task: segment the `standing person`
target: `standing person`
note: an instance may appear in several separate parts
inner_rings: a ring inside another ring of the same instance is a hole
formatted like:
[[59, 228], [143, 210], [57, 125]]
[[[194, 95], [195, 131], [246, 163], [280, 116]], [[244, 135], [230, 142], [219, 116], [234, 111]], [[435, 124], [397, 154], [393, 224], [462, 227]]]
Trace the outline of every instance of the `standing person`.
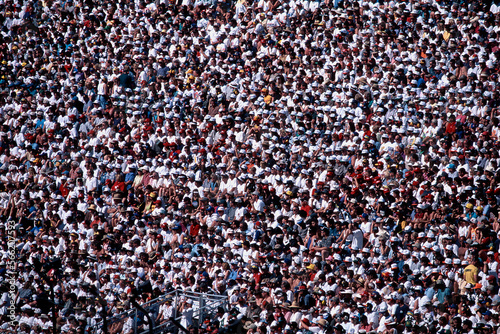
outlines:
[[188, 299], [182, 303], [180, 307], [179, 312], [181, 315], [181, 319], [180, 323], [184, 328], [189, 329], [193, 324], [193, 312], [194, 312], [192, 304], [193, 303], [191, 299]]
[[108, 82], [106, 78], [102, 77], [98, 85], [97, 90], [97, 96], [99, 104], [102, 109], [106, 109], [105, 108], [107, 104], [108, 86]]

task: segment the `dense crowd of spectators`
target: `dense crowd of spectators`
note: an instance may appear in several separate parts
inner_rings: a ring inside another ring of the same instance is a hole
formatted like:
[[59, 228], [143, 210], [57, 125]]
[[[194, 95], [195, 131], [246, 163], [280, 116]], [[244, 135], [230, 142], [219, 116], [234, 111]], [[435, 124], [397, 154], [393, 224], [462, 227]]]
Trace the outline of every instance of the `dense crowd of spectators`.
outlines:
[[[424, 0], [397, 1], [207, 0], [158, 1], [2, 0], [0, 4], [0, 207], [1, 263], [0, 333], [52, 333], [53, 320], [61, 333], [87, 333], [99, 322], [131, 308], [130, 295], [137, 291], [140, 304], [176, 289], [229, 296], [229, 307], [199, 325], [193, 321], [193, 300], [186, 298], [167, 301], [154, 316], [155, 323], [166, 323], [173, 314], [182, 315], [181, 324], [194, 333], [387, 333], [498, 334], [500, 305], [498, 269], [499, 231], [500, 7], [495, 3]], [[133, 333], [133, 319], [109, 324], [111, 333]], [[15, 271], [8, 236], [12, 223], [15, 228]], [[152, 292], [138, 288], [149, 282]], [[147, 329], [147, 321], [141, 321], [138, 329]], [[16, 308], [14, 320], [8, 310]]]

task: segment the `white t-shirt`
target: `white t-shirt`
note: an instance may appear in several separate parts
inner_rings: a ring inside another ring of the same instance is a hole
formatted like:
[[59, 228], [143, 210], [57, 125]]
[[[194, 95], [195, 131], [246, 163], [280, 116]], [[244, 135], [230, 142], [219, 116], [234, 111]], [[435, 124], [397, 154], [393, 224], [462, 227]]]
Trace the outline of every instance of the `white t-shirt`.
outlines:
[[359, 250], [363, 248], [363, 231], [359, 228], [352, 232], [352, 239], [351, 248]]

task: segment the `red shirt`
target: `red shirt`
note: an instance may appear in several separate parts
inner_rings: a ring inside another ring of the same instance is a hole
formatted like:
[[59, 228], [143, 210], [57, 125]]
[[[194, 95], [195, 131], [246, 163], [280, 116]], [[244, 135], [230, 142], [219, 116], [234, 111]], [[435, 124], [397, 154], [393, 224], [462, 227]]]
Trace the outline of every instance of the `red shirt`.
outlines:
[[111, 188], [111, 192], [112, 190], [113, 192], [118, 190], [122, 192], [125, 190], [125, 183], [123, 182], [117, 182], [119, 181], [115, 182]]
[[311, 212], [311, 207], [308, 205], [304, 205], [306, 206], [302, 206], [300, 209], [305, 211], [307, 214], [308, 217], [309, 215], [310, 210]]
[[197, 236], [199, 233], [200, 225], [192, 225], [190, 229], [190, 235], [193, 236]]
[[261, 278], [261, 273], [254, 273], [253, 275], [255, 283], [256, 284], [260, 284]]
[[446, 133], [451, 134], [456, 132], [456, 123], [454, 122], [448, 122], [446, 125]]

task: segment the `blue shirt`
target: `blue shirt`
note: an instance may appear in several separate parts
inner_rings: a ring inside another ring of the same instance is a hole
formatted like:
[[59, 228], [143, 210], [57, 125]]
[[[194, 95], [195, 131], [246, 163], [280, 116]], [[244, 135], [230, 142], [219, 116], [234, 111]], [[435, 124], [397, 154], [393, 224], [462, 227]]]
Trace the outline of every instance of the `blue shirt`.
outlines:
[[426, 288], [425, 295], [431, 300], [432, 300], [435, 293], [435, 292], [434, 288], [430, 287], [427, 290]]
[[43, 130], [45, 120], [43, 119], [38, 119], [36, 123], [36, 128], [42, 128]]
[[[129, 181], [133, 182], [135, 178], [136, 174], [131, 172], [130, 172], [125, 175], [125, 182], [129, 182]], [[130, 185], [127, 185], [127, 190], [128, 190], [132, 187], [131, 183]]]

